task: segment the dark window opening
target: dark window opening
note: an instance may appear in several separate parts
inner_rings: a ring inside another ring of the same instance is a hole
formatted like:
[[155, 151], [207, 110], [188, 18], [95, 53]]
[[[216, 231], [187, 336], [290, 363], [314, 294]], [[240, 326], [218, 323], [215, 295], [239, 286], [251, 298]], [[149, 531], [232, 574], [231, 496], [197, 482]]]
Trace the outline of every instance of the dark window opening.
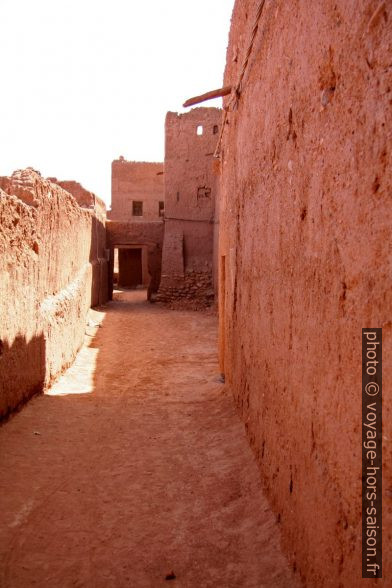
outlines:
[[210, 199], [211, 197], [211, 188], [206, 186], [201, 186], [203, 187], [198, 187], [197, 194], [197, 200], [206, 199]]
[[218, 125], [214, 125], [213, 128], [213, 134], [217, 134], [219, 129]]
[[160, 217], [164, 216], [164, 201], [159, 201], [159, 215]]
[[132, 204], [132, 215], [135, 216], [143, 216], [143, 202], [141, 201], [133, 201]]

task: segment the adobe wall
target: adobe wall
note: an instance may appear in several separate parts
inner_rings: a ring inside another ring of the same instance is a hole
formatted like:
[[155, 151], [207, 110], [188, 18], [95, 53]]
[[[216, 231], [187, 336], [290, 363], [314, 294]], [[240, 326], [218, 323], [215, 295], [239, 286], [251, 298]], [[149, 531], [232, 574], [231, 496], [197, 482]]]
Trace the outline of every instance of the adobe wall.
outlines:
[[[215, 204], [218, 184], [216, 163], [213, 157], [219, 134], [221, 119], [221, 110], [216, 108], [196, 108], [185, 114], [167, 113], [165, 124], [165, 236], [163, 249], [161, 282], [157, 300], [168, 302], [183, 299], [208, 304], [213, 301], [213, 259]], [[204, 132], [198, 136], [197, 129], [200, 125]]]
[[[148, 286], [148, 291], [147, 295], [149, 300], [158, 290], [161, 274], [162, 250], [164, 234], [164, 224], [162, 220], [153, 222], [127, 222], [113, 221], [109, 220], [106, 224], [106, 231], [107, 247], [110, 251], [109, 282], [109, 296], [112, 297], [113, 287], [114, 251], [115, 248], [131, 247], [142, 247], [143, 284]], [[148, 282], [143, 279], [146, 272], [145, 265], [148, 273]]]
[[[159, 202], [164, 200], [164, 182], [163, 163], [159, 163], [126, 161], [123, 157], [112, 162], [112, 198], [111, 209], [108, 213], [109, 220], [137, 222], [150, 221], [157, 221], [161, 218], [159, 214]], [[132, 211], [132, 201], [143, 201], [143, 216], [133, 216]]]
[[30, 169], [14, 172], [11, 178], [0, 178], [0, 215], [1, 221], [0, 244], [0, 383], [0, 418], [5, 416], [33, 394], [41, 391], [63, 370], [71, 364], [84, 338], [87, 313], [91, 303], [104, 302], [107, 298], [108, 276], [102, 225], [103, 221], [90, 210], [82, 209], [71, 195], [57, 185], [41, 177], [39, 173]]
[[105, 229], [107, 215], [106, 206], [103, 200], [98, 197], [94, 193], [87, 190], [79, 183], [72, 180], [64, 181], [60, 181], [55, 178], [48, 178], [51, 182], [55, 183], [63, 188], [75, 198], [80, 207], [89, 209], [93, 211], [92, 219], [91, 246], [90, 262], [92, 266], [93, 277], [92, 282], [92, 295], [91, 306], [96, 306], [105, 302], [108, 298], [107, 288], [103, 289], [102, 284], [108, 284], [108, 260], [106, 246], [106, 227]]
[[[218, 307], [219, 285], [219, 245], [220, 223], [220, 195], [218, 190], [217, 196], [215, 200], [214, 222], [213, 235], [213, 258], [212, 263], [213, 285], [215, 298], [214, 302], [216, 307]], [[217, 180], [218, 189], [219, 187], [220, 178], [219, 176], [221, 172], [220, 165], [220, 160], [216, 159], [214, 162], [214, 169], [218, 177]]]
[[[383, 327], [384, 383], [391, 382], [391, 315], [390, 244], [392, 171], [391, 160], [392, 130], [391, 5], [377, 1], [327, 0], [323, 2], [265, 2], [237, 110], [229, 113], [223, 141], [220, 255], [221, 365], [245, 424], [270, 499], [282, 529], [283, 542], [293, 566], [309, 586], [350, 588], [375, 584], [361, 579], [361, 327]], [[232, 21], [224, 85], [237, 83], [259, 2], [255, 0], [236, 0]], [[378, 584], [391, 586], [391, 507], [392, 421], [390, 396], [384, 392], [384, 580]]]
[[87, 190], [79, 183], [73, 180], [60, 181], [55, 178], [47, 178], [52, 182], [57, 184], [63, 188], [68, 192], [74, 196], [78, 203], [82, 208], [92, 208], [99, 212], [106, 217], [106, 206], [103, 200], [98, 197], [94, 193]]

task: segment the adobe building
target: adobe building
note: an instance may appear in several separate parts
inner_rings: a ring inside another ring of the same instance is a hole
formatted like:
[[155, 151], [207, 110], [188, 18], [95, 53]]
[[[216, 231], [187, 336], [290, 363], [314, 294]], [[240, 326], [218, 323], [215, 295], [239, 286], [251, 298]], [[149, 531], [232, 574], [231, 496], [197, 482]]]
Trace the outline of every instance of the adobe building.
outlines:
[[219, 134], [221, 119], [221, 110], [217, 108], [196, 108], [184, 114], [167, 112], [165, 127], [165, 232], [162, 259], [162, 274], [157, 300], [167, 302], [179, 300], [194, 301], [206, 306], [214, 300], [213, 265], [215, 206], [218, 190], [217, 162], [213, 157]]
[[163, 235], [164, 196], [163, 163], [126, 161], [123, 156], [112, 162], [112, 196], [111, 209], [108, 213], [107, 234], [108, 247], [111, 252], [111, 265], [113, 269], [114, 280], [119, 286], [131, 288], [142, 286], [148, 287], [148, 297], [157, 290], [159, 285]]
[[[390, 3], [336, 2], [296, 2], [294, 19], [292, 2], [266, 3], [261, 13], [259, 0], [236, 0], [232, 18], [224, 83], [234, 90], [223, 102], [228, 112], [221, 149], [222, 189], [220, 221], [220, 360], [227, 388], [232, 391], [260, 468], [266, 491], [281, 526], [283, 546], [304, 586], [356, 588], [361, 585], [392, 585], [392, 469], [392, 431], [391, 402], [383, 396], [383, 472], [385, 487], [383, 510], [384, 580], [361, 580], [362, 529], [361, 328], [383, 327], [383, 356], [392, 357], [390, 249], [392, 167], [391, 162], [392, 126], [392, 72], [385, 69], [391, 58], [392, 36]], [[383, 362], [384, 381], [391, 381], [391, 362]]]
[[110, 220], [133, 222], [157, 221], [162, 219], [164, 212], [164, 164], [156, 162], [143, 162], [127, 161], [122, 156], [117, 160], [112, 161], [112, 169], [111, 184], [112, 188], [111, 197], [111, 210], [107, 213]]

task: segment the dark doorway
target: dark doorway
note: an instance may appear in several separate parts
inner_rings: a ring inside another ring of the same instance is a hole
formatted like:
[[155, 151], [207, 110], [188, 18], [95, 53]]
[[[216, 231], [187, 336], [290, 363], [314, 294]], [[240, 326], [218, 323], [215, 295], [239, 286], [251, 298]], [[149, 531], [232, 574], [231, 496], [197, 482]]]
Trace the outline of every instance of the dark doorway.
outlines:
[[118, 254], [119, 270], [118, 283], [120, 287], [134, 288], [142, 284], [142, 248], [136, 248], [130, 249], [122, 248], [124, 249], [119, 248]]

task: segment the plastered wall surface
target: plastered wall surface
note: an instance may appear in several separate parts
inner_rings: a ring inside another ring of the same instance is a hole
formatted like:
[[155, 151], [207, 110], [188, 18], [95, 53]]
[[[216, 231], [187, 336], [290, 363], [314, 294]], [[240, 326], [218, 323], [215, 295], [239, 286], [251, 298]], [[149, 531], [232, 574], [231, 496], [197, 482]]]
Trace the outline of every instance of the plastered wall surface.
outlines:
[[[391, 358], [391, 279], [390, 270], [392, 102], [392, 12], [390, 4], [373, 1], [329, 0], [322, 2], [266, 2], [244, 80], [237, 110], [229, 112], [222, 145], [222, 189], [220, 220], [220, 359], [228, 387], [232, 390], [261, 470], [265, 487], [281, 527], [284, 547], [294, 567], [308, 586], [350, 588], [374, 584], [361, 578], [361, 328], [382, 326], [384, 357]], [[228, 46], [225, 85], [237, 83], [259, 3], [254, 0], [236, 1]], [[384, 391], [384, 513], [384, 579], [377, 584], [391, 586], [391, 495], [391, 405], [389, 392]], [[384, 383], [389, 390], [391, 363], [384, 362]]]
[[[135, 222], [152, 221], [156, 221], [160, 220], [159, 209], [159, 202], [164, 202], [164, 178], [163, 163], [139, 162], [127, 161], [122, 158], [112, 161], [112, 199], [111, 210], [108, 214], [108, 218], [117, 221], [130, 221]], [[143, 216], [133, 216], [132, 201], [143, 201]]]
[[105, 256], [104, 217], [80, 207], [73, 196], [57, 185], [42, 178], [38, 172], [29, 168], [14, 173], [12, 178], [0, 178], [0, 217], [1, 221], [0, 242], [0, 418], [4, 416], [33, 394], [41, 391], [64, 369], [71, 364], [84, 338], [87, 312], [91, 304], [103, 303], [107, 298], [108, 281], [107, 264]]

